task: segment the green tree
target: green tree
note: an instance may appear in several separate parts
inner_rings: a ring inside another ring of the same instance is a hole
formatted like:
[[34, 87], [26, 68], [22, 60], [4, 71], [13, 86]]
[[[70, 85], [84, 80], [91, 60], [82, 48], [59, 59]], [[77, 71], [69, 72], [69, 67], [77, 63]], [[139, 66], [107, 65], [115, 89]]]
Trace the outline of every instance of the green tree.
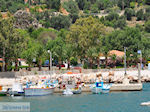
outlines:
[[37, 54], [38, 50], [37, 52], [38, 45], [36, 41], [35, 43], [35, 40], [30, 39], [28, 42], [27, 49], [26, 49], [21, 53], [23, 54], [21, 54], [23, 59], [26, 59], [28, 66], [29, 64], [29, 69], [27, 70], [31, 71], [31, 67], [33, 63], [33, 59], [36, 58], [38, 53]]
[[137, 57], [137, 51], [140, 49], [144, 49], [143, 43], [142, 40], [142, 35], [139, 29], [135, 28], [130, 28], [126, 27], [128, 28], [123, 29], [125, 30], [115, 31], [104, 38], [103, 42], [104, 44], [102, 46], [104, 45], [104, 51], [114, 50], [118, 50], [123, 51], [125, 46], [126, 48], [127, 46], [127, 57], [130, 57], [130, 54], [132, 54], [135, 60]]
[[[17, 72], [18, 68], [18, 59], [20, 56], [20, 54], [26, 46], [26, 41], [23, 35], [22, 36], [18, 30], [14, 28], [13, 23], [14, 23], [14, 19], [11, 17], [10, 17], [6, 19], [1, 19], [0, 22], [0, 42], [3, 49], [3, 57], [4, 61], [3, 62], [3, 66], [5, 65], [8, 65], [4, 63], [7, 62], [8, 64], [8, 62], [10, 59], [14, 61], [15, 63], [15, 69]], [[4, 70], [4, 66], [3, 68], [3, 72]], [[5, 68], [7, 68], [6, 66]]]
[[144, 20], [148, 21], [150, 18], [150, 13], [148, 12], [147, 11], [144, 15]]
[[112, 13], [108, 13], [110, 14], [104, 18], [106, 18], [106, 20], [110, 21], [114, 20], [118, 20], [119, 19], [119, 15], [115, 12], [110, 12]]
[[73, 56], [75, 56], [75, 53], [73, 52], [74, 50], [72, 44], [64, 44], [63, 47], [63, 54], [65, 59], [67, 59], [68, 64], [68, 68], [66, 69], [70, 69], [70, 58]]
[[123, 29], [126, 25], [126, 20], [124, 19], [119, 19], [115, 22], [114, 23], [114, 28], [118, 28]]
[[145, 25], [145, 31], [150, 33], [150, 20], [146, 22]]
[[112, 1], [108, 0], [96, 0], [96, 4], [97, 4], [99, 10], [103, 10], [107, 8], [108, 6], [109, 8], [112, 7]]
[[38, 42], [37, 44], [37, 48], [35, 49], [37, 49], [37, 53], [36, 58], [39, 69], [40, 72], [42, 69], [42, 64], [46, 58], [47, 51], [46, 51], [45, 47]]
[[78, 14], [79, 12], [79, 8], [77, 4], [78, 3], [72, 0], [70, 0], [68, 1], [63, 3], [63, 7], [70, 13], [73, 14], [74, 13]]
[[58, 37], [54, 40], [49, 40], [47, 44], [47, 49], [48, 49], [52, 52], [53, 56], [53, 58], [58, 60], [59, 64], [59, 69], [61, 69], [61, 64], [64, 59], [64, 55], [63, 50], [64, 42], [62, 38], [60, 37]]
[[150, 5], [150, 0], [145, 0], [145, 3], [148, 5]]
[[76, 50], [78, 56], [81, 56], [79, 57], [83, 59], [85, 58], [87, 54], [87, 50], [91, 47], [96, 47], [101, 45], [100, 38], [106, 34], [106, 30], [105, 26], [101, 23], [100, 24], [99, 20], [94, 18], [90, 16], [91, 17], [85, 18], [81, 18], [76, 21], [75, 24], [74, 24], [70, 27], [70, 31], [67, 36], [67, 40], [72, 44], [75, 49], [75, 52]]
[[126, 16], [127, 20], [131, 20], [132, 16], [136, 15], [135, 14], [135, 11], [134, 10], [130, 8], [126, 8], [125, 11], [124, 15]]
[[97, 4], [93, 4], [91, 7], [91, 12], [94, 13], [98, 13], [99, 10]]
[[141, 9], [136, 13], [137, 21], [145, 19], [144, 18], [144, 11]]
[[60, 7], [61, 3], [60, 4], [60, 0], [48, 0], [44, 2], [47, 4], [47, 8], [54, 9], [56, 9], [58, 11]]
[[80, 10], [83, 10], [87, 2], [87, 0], [76, 0], [77, 3]]
[[[57, 16], [50, 17], [52, 18], [48, 21], [50, 24], [51, 25], [47, 27], [51, 27], [55, 29], [59, 30], [63, 28], [68, 29], [71, 23], [71, 21], [70, 17], [61, 15]], [[46, 24], [47, 24], [47, 23], [46, 22]]]

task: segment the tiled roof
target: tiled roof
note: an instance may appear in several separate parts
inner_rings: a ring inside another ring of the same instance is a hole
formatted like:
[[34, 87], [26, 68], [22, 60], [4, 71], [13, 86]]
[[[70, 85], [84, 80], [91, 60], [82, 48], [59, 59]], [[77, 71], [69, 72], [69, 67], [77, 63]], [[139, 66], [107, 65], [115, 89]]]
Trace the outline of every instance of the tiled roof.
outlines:
[[116, 55], [118, 57], [123, 57], [125, 53], [121, 51], [116, 50], [113, 50], [109, 51], [109, 53], [110, 57], [112, 55]]

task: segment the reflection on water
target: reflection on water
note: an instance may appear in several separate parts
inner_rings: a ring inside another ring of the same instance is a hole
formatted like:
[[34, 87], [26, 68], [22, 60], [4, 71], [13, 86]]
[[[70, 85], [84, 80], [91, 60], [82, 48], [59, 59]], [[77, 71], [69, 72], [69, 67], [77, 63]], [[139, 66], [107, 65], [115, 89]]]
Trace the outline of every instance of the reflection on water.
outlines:
[[30, 102], [31, 106], [31, 112], [150, 112], [150, 107], [144, 106], [140, 106], [140, 104], [141, 102], [150, 101], [150, 84], [148, 83], [143, 85], [143, 91], [139, 92], [118, 92], [106, 94], [98, 94], [84, 93], [80, 95], [64, 96], [60, 94], [56, 94], [47, 96], [35, 97], [0, 97], [0, 102], [9, 102], [7, 101], [14, 102]]

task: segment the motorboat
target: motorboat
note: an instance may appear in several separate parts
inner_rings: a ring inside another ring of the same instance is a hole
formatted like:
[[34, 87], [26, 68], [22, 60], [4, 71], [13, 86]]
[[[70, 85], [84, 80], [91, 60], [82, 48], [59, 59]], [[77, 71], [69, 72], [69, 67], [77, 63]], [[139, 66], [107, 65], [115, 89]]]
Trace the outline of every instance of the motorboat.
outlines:
[[81, 94], [82, 90], [81, 85], [77, 85], [79, 84], [75, 85], [74, 89], [73, 87], [72, 90], [73, 94]]
[[103, 81], [101, 82], [96, 82], [93, 86], [92, 84], [91, 90], [93, 94], [107, 93], [109, 93], [110, 89], [110, 87], [113, 85], [109, 84], [104, 84]]
[[25, 96], [42, 96], [46, 95], [53, 94], [54, 88], [26, 88], [24, 89], [25, 91]]
[[8, 90], [8, 94], [11, 96], [24, 96], [24, 92], [22, 84], [18, 83], [14, 83], [11, 89]]
[[44, 81], [40, 81], [36, 84], [35, 84], [31, 82], [27, 82], [26, 87], [25, 89], [24, 87], [25, 95], [26, 96], [42, 96], [46, 95], [53, 94], [55, 86], [54, 88], [54, 86], [51, 82], [50, 84], [50, 81], [42, 80]]
[[2, 87], [4, 86], [0, 86], [0, 96], [6, 96], [7, 95], [7, 91], [9, 90], [6, 89]]
[[150, 101], [146, 102], [142, 102], [141, 105], [142, 106], [150, 106]]
[[69, 88], [68, 88], [63, 91], [63, 95], [72, 95], [73, 93], [71, 89]]

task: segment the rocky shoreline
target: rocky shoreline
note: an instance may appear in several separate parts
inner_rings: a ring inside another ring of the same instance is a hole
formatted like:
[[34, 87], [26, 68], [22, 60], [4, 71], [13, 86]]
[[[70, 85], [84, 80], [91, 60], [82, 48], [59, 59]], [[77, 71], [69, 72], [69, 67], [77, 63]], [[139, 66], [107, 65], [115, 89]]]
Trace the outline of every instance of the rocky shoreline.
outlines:
[[[19, 82], [23, 84], [26, 84], [27, 81], [33, 81], [35, 82], [40, 79], [48, 78], [53, 80], [57, 80], [61, 83], [68, 81], [81, 82], [85, 84], [91, 84], [95, 82], [96, 78], [102, 78], [105, 83], [116, 83], [114, 84], [122, 83], [124, 78], [124, 71], [111, 71], [107, 72], [100, 72], [84, 74], [83, 73], [79, 73], [73, 74], [75, 73], [67, 74], [55, 74], [55, 73], [52, 75], [31, 75], [23, 76], [19, 76], [16, 78], [0, 78], [0, 85], [7, 87], [11, 86], [14, 82]], [[134, 83], [138, 82], [138, 72], [137, 70], [133, 70], [131, 71], [127, 71], [127, 78], [128, 78], [130, 83]], [[141, 73], [141, 82], [150, 82], [150, 70], [142, 70]]]

